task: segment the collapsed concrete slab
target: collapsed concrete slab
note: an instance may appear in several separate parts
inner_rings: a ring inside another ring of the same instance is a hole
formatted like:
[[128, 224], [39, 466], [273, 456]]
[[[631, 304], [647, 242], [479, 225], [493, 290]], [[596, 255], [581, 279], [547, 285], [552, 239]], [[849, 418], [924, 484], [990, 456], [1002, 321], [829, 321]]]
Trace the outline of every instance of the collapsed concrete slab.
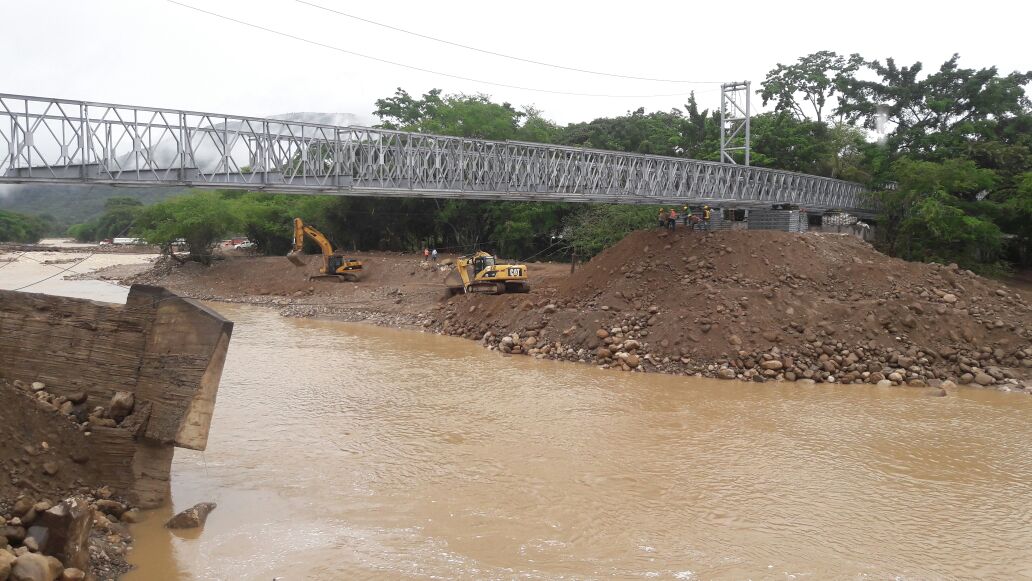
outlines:
[[[58, 468], [67, 456], [76, 459], [87, 482], [96, 478], [142, 506], [156, 506], [166, 501], [173, 446], [204, 450], [233, 323], [196, 301], [179, 297], [158, 286], [133, 285], [125, 305], [37, 294], [0, 290], [0, 377], [25, 388], [22, 394], [0, 394], [4, 406], [12, 415], [8, 434], [0, 433], [6, 441], [19, 442], [27, 449], [38, 445], [44, 434], [32, 438], [35, 426], [45, 426], [46, 436], [69, 449], [50, 463]], [[48, 424], [40, 414], [59, 413], [58, 404], [69, 419], [68, 425]], [[35, 478], [59, 478], [56, 471]], [[38, 451], [41, 455], [54, 454], [50, 449]]]

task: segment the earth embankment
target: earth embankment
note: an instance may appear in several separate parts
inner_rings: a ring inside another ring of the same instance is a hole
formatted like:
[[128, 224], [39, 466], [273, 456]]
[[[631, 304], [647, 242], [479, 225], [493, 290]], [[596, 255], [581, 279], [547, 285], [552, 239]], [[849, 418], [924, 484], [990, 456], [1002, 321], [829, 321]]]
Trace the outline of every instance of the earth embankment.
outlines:
[[467, 297], [447, 303], [442, 318], [442, 332], [480, 339], [501, 351], [588, 362], [606, 367], [756, 380], [774, 379], [845, 383], [887, 383], [926, 386], [946, 382], [1022, 386], [1032, 371], [1032, 310], [1027, 293], [949, 265], [911, 263], [885, 256], [866, 243], [848, 235], [796, 234], [779, 232], [733, 231], [709, 233], [642, 231], [633, 234], [591, 260], [570, 277], [531, 296]]
[[319, 256], [308, 256], [306, 266], [298, 269], [281, 257], [231, 258], [212, 265], [160, 266], [135, 280], [161, 285], [197, 298], [269, 304], [292, 316], [329, 317], [391, 325], [409, 325], [476, 340], [505, 353], [589, 363], [607, 368], [741, 379], [947, 387], [957, 382], [1019, 390], [1032, 386], [1032, 293], [985, 278], [951, 265], [911, 263], [883, 255], [870, 245], [850, 235], [764, 231], [669, 232], [652, 230], [636, 232], [570, 273], [569, 265], [530, 263], [532, 293], [504, 295], [460, 295], [448, 298], [444, 291], [445, 268], [409, 254], [387, 253], [362, 254], [367, 267], [360, 283], [343, 283], [307, 280], [318, 268]]

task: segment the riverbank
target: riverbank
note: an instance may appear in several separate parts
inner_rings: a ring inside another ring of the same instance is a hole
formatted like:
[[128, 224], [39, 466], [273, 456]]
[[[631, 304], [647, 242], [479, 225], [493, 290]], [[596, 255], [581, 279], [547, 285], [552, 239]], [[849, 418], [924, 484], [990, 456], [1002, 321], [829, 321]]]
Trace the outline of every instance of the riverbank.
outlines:
[[[813, 578], [1027, 578], [1029, 523], [1020, 518], [1032, 475], [1027, 446], [1032, 399], [987, 389], [958, 389], [946, 398], [924, 398], [923, 390], [768, 382], [763, 385], [654, 373], [628, 373], [497, 354], [473, 341], [371, 325], [279, 316], [275, 309], [225, 303], [214, 307], [235, 325], [205, 453], [177, 449], [172, 466], [172, 506], [144, 512], [145, 522], [131, 526], [134, 539], [126, 581], [192, 581], [204, 579], [479, 578], [523, 577], [737, 579], [777, 575]], [[173, 532], [162, 525], [169, 516], [200, 501], [219, 504], [202, 531]], [[5, 267], [0, 285], [19, 286], [60, 268], [25, 261]], [[102, 291], [128, 291], [110, 282], [67, 280], [53, 278], [53, 293], [77, 296]]]
[[196, 298], [272, 306], [285, 316], [332, 319], [420, 329], [472, 339], [503, 353], [592, 364], [607, 369], [744, 380], [896, 385], [928, 388], [933, 395], [961, 384], [1032, 393], [1032, 294], [951, 266], [905, 262], [882, 255], [866, 243], [847, 235], [762, 232], [669, 233], [642, 230], [570, 272], [569, 264], [530, 264], [533, 291], [528, 295], [462, 295], [446, 299], [442, 282], [448, 268], [423, 262], [419, 256], [397, 253], [366, 253], [366, 275], [360, 283], [308, 281], [320, 258], [311, 255], [302, 269], [279, 257], [232, 257], [210, 266], [164, 262], [129, 280], [161, 285]]
[[140, 513], [132, 502], [108, 486], [110, 466], [97, 456], [97, 443], [90, 439], [90, 429], [97, 430], [98, 417], [89, 417], [86, 392], [74, 392], [70, 398], [51, 393], [43, 382], [26, 383], [16, 379], [12, 384], [0, 377], [0, 440], [5, 444], [0, 450], [0, 470], [5, 476], [0, 482], [0, 579], [14, 573], [17, 580], [82, 579], [87, 572], [97, 579], [114, 579], [128, 571], [127, 554], [133, 544], [128, 525], [140, 521]]

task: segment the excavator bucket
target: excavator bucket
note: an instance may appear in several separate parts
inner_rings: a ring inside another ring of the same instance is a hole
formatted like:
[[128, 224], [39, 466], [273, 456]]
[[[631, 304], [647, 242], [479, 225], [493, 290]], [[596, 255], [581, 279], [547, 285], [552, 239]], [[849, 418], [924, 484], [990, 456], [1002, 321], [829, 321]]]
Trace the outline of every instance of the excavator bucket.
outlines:
[[446, 286], [450, 289], [457, 289], [460, 293], [463, 288], [463, 282], [461, 276], [457, 270], [453, 269], [447, 274], [444, 282]]
[[288, 260], [296, 266], [301, 267], [305, 266], [305, 262], [303, 260], [299, 255], [299, 253], [294, 252], [290, 252], [287, 256]]

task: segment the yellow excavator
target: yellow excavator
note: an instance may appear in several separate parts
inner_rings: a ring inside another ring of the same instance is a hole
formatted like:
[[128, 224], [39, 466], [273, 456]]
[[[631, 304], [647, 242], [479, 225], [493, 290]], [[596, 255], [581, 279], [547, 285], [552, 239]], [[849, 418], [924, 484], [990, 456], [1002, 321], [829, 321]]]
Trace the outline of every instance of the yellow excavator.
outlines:
[[479, 250], [471, 256], [460, 257], [456, 262], [454, 271], [450, 272], [445, 281], [450, 295], [477, 292], [494, 294], [513, 293], [525, 293], [530, 291], [527, 266], [523, 264], [500, 264], [494, 255]]
[[305, 235], [309, 237], [316, 242], [322, 252], [323, 264], [318, 275], [311, 275], [309, 279], [335, 279], [341, 282], [348, 281], [357, 281], [363, 269], [363, 262], [353, 258], [347, 258], [343, 255], [335, 252], [331, 243], [320, 231], [309, 225], [304, 224], [300, 218], [294, 218], [294, 227], [293, 246], [291, 252], [287, 256], [290, 261], [297, 266], [302, 267], [306, 264], [298, 255], [302, 253]]

